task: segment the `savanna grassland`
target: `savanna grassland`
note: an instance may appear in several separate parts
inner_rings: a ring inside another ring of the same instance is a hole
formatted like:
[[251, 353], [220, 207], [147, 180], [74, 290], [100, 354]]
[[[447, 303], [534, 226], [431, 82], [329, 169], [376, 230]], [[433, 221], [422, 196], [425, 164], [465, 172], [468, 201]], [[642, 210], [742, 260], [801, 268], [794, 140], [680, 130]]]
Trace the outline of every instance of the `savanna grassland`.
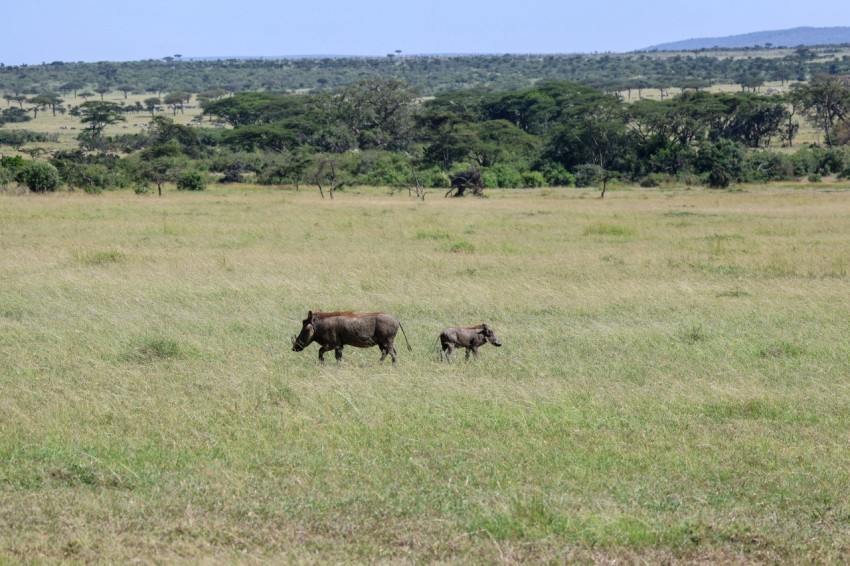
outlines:
[[[224, 189], [150, 197], [124, 191], [0, 197], [0, 563], [69, 561], [406, 562], [681, 562], [685, 563], [846, 562], [850, 556], [850, 342], [846, 337], [850, 318], [850, 192], [823, 183], [816, 188], [748, 187], [739, 192], [617, 190], [602, 199], [583, 189], [488, 192], [489, 199], [444, 199], [433, 191], [424, 202], [377, 189], [348, 190], [322, 201], [314, 190]], [[308, 309], [386, 311], [400, 318], [414, 351], [398, 336], [399, 364], [378, 364], [379, 351], [347, 349], [343, 364], [318, 365], [316, 345], [296, 354], [289, 345]], [[483, 346], [478, 361], [441, 366], [435, 340], [443, 326], [483, 322], [492, 324], [505, 346]]]

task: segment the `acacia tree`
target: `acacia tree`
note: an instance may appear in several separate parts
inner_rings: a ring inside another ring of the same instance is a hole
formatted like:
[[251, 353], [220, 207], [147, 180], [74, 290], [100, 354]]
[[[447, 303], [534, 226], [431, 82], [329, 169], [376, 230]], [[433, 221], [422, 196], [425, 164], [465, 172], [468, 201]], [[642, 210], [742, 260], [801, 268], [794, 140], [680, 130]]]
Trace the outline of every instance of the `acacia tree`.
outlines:
[[145, 109], [150, 112], [152, 117], [153, 117], [157, 106], [161, 104], [161, 99], [157, 97], [144, 98], [143, 102]]
[[598, 167], [603, 184], [600, 199], [604, 197], [613, 166], [629, 147], [625, 120], [626, 116], [621, 102], [616, 97], [600, 94], [592, 99], [576, 106], [563, 113], [562, 123], [550, 139], [547, 151], [548, 157], [569, 168], [584, 164], [592, 164]]
[[184, 111], [184, 103], [188, 101], [191, 97], [191, 93], [179, 92], [168, 93], [163, 99], [163, 102], [173, 110], [173, 115], [176, 115], [178, 108], [182, 114]]
[[86, 125], [84, 131], [79, 134], [77, 138], [82, 146], [89, 149], [104, 149], [102, 133], [107, 126], [126, 120], [120, 105], [112, 102], [100, 101], [87, 101], [74, 109], [75, 113], [80, 116], [80, 122]]
[[794, 83], [791, 87], [790, 97], [793, 105], [804, 115], [806, 120], [816, 127], [824, 132], [825, 142], [829, 147], [834, 145], [833, 129], [837, 122], [846, 122], [850, 117], [850, 79], [832, 76], [817, 76], [808, 84]]
[[78, 107], [81, 123], [86, 124], [86, 130], [99, 137], [107, 126], [120, 122], [126, 121], [121, 105], [113, 102], [99, 101], [87, 101]]
[[110, 86], [103, 84], [94, 88], [94, 91], [99, 94], [102, 102], [104, 99], [104, 95], [112, 90]]

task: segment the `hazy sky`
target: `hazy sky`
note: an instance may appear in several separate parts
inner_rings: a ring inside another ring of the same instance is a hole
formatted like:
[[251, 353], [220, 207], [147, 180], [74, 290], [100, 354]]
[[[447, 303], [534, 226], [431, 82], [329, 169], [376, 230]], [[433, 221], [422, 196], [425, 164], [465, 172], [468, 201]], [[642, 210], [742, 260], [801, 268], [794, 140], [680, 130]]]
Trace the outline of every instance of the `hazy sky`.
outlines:
[[850, 26], [850, 2], [843, 0], [536, 0], [505, 1], [491, 0], [344, 0], [208, 0], [193, 2], [175, 0], [104, 1], [100, 0], [31, 0], [5, 2], [1, 12], [4, 22], [0, 36], [0, 62], [11, 65], [61, 61], [120, 61], [159, 58], [180, 53], [183, 57], [302, 55], [306, 54], [383, 55], [400, 49], [404, 54], [447, 53], [569, 53], [601, 51], [629, 51], [664, 42], [700, 37], [712, 37], [801, 26]]

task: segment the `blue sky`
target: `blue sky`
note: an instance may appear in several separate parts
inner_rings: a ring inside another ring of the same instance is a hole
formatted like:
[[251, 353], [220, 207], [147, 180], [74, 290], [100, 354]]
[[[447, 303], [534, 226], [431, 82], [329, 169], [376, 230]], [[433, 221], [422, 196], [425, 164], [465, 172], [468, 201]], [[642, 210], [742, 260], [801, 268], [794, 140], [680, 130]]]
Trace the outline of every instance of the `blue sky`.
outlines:
[[0, 38], [0, 62], [11, 65], [61, 61], [121, 61], [157, 58], [177, 54], [187, 57], [220, 56], [263, 56], [325, 54], [382, 56], [399, 49], [405, 54], [452, 53], [583, 53], [598, 51], [628, 51], [664, 42], [700, 37], [711, 37], [803, 26], [850, 26], [850, 3], [846, 0], [771, 1], [755, 0], [537, 0], [503, 1], [494, 0], [338, 1], [207, 0], [195, 2], [176, 0], [104, 1], [84, 0], [31, 0], [5, 3], [1, 11], [4, 23]]

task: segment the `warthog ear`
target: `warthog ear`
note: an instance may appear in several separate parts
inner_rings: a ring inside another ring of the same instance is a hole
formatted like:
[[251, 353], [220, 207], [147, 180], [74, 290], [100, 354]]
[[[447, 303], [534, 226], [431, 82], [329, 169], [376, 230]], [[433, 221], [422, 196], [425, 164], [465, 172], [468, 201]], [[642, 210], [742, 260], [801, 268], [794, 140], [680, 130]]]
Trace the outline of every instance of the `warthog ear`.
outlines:
[[308, 320], [313, 318], [313, 315], [312, 310], [309, 310], [307, 316], [307, 318]]

